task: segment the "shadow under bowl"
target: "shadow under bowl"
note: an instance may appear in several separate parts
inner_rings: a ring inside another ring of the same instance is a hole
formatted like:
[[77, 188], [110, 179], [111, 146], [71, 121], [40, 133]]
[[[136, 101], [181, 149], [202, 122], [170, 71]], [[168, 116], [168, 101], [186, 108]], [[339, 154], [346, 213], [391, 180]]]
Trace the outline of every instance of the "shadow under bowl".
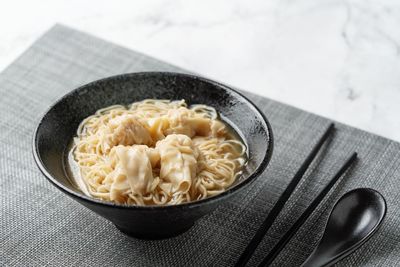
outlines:
[[[75, 89], [56, 102], [45, 114], [40, 121], [34, 134], [33, 147], [34, 158], [39, 168], [44, 175], [54, 186], [86, 207], [114, 223], [124, 234], [145, 239], [157, 239], [175, 236], [189, 229], [198, 219], [214, 210], [219, 205], [227, 201], [252, 182], [263, 172], [271, 157], [273, 148], [273, 139], [270, 124], [260, 110], [244, 96], [224, 85], [204, 78], [186, 74], [162, 72], [142, 72], [138, 73], [124, 74], [95, 81]], [[248, 151], [248, 162], [244, 169], [243, 173], [231, 187], [221, 194], [205, 199], [177, 205], [161, 206], [131, 206], [112, 203], [89, 197], [84, 194], [71, 183], [65, 168], [66, 157], [69, 145], [76, 133], [77, 127], [83, 119], [93, 114], [99, 109], [112, 105], [119, 104], [127, 105], [134, 102], [152, 98], [177, 100], [185, 99], [188, 104], [204, 104], [214, 107], [220, 114], [223, 120], [230, 124], [238, 133], [246, 144]]]

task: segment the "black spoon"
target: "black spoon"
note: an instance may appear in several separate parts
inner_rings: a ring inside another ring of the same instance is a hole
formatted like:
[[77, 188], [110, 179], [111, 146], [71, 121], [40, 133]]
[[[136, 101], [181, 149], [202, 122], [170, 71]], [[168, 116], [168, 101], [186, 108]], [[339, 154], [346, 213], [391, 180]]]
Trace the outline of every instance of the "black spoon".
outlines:
[[366, 188], [360, 188], [351, 191], [342, 196], [335, 205], [331, 213], [326, 226], [325, 231], [318, 245], [311, 254], [301, 266], [304, 267], [313, 267], [330, 266], [352, 253], [370, 238], [377, 230], [385, 217], [386, 211], [386, 203], [384, 197], [378, 192], [372, 189]]

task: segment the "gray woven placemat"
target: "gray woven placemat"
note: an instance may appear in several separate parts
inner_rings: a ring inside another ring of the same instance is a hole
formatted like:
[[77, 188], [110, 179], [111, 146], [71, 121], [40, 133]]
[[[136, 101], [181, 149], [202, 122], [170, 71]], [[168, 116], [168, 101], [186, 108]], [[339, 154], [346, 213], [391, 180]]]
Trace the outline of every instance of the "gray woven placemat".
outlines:
[[[44, 178], [35, 166], [31, 151], [32, 133], [39, 117], [53, 101], [75, 87], [93, 80], [118, 73], [153, 70], [184, 71], [173, 66], [63, 26], [57, 25], [35, 43], [0, 75], [0, 179], [1, 191], [0, 246], [0, 266], [212, 266], [231, 266], [235, 261], [285, 186], [328, 123], [326, 119], [268, 99], [248, 94], [270, 119], [275, 135], [275, 151], [270, 165], [261, 177], [237, 199], [219, 208], [209, 216], [202, 219], [188, 232], [176, 238], [159, 241], [145, 241], [128, 238], [122, 234], [110, 223], [61, 193]], [[352, 150], [358, 151], [361, 159], [356, 166], [332, 192], [329, 197], [298, 233], [275, 262], [275, 266], [298, 266], [312, 249], [320, 234], [330, 209], [338, 197], [348, 190], [358, 187], [370, 187], [379, 190], [387, 199], [388, 213], [383, 226], [370, 241], [350, 257], [337, 265], [344, 266], [400, 266], [400, 201], [400, 168], [400, 144], [338, 123], [338, 129], [333, 140], [296, 191], [286, 208], [257, 251], [250, 265], [255, 265], [299, 215]]]

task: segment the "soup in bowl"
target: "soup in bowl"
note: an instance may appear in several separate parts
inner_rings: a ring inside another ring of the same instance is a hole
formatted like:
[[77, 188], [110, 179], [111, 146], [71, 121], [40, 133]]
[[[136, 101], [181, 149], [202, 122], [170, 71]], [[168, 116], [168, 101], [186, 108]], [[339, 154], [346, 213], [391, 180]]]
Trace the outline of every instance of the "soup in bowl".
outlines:
[[248, 99], [236, 91], [222, 84], [203, 78], [187, 74], [160, 72], [144, 72], [118, 75], [93, 82], [75, 89], [56, 102], [44, 115], [35, 131], [33, 147], [35, 161], [45, 177], [63, 192], [88, 208], [114, 223], [123, 233], [136, 237], [150, 239], [171, 237], [186, 231], [200, 218], [234, 196], [252, 182], [263, 172], [271, 157], [273, 145], [272, 131], [269, 122], [258, 108]]

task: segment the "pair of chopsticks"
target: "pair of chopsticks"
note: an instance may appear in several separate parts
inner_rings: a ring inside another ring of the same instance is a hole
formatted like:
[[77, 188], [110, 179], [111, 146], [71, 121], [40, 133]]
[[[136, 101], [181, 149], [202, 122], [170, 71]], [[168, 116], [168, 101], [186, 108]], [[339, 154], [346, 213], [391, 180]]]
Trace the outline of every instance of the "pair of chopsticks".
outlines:
[[[252, 239], [243, 252], [235, 265], [236, 267], [245, 266], [250, 259], [259, 244], [274, 222], [298, 184], [312, 162], [313, 161], [323, 145], [333, 133], [334, 129], [334, 125], [332, 122], [326, 130], [298, 170], [282, 194], [277, 201], [272, 209], [255, 234]], [[258, 266], [269, 266], [299, 229], [304, 223], [339, 179], [349, 168], [357, 158], [357, 153], [355, 152], [351, 154], [351, 155], [323, 189], [293, 225], [283, 236]]]

